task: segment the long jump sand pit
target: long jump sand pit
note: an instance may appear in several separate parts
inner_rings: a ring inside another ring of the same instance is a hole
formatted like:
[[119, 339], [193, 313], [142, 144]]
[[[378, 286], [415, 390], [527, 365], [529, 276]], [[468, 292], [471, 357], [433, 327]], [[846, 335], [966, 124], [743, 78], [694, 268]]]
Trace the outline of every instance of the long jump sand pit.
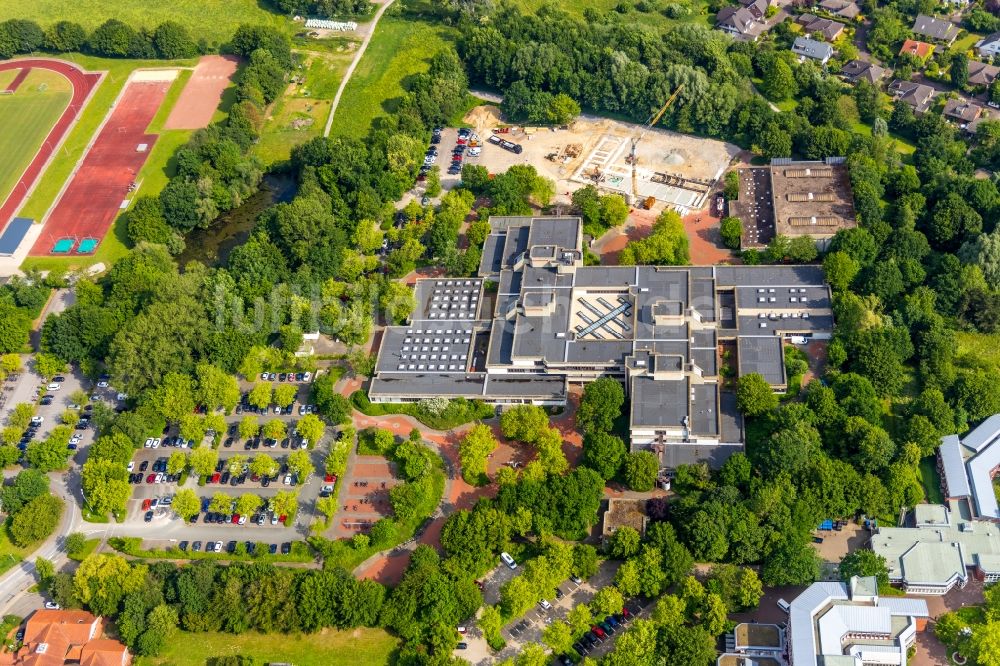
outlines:
[[108, 231], [115, 217], [132, 191], [134, 183], [157, 137], [145, 131], [158, 110], [177, 74], [177, 70], [137, 70], [132, 74], [65, 188], [45, 218], [43, 229], [31, 252], [32, 256], [75, 253], [92, 253]]
[[238, 66], [238, 59], [232, 56], [209, 55], [201, 58], [168, 117], [164, 125], [165, 129], [173, 129], [190, 130], [203, 128], [209, 125], [222, 100], [224, 90], [229, 86]]
[[[668, 207], [676, 208], [683, 214], [703, 207], [708, 192], [740, 150], [737, 146], [720, 141], [691, 136], [662, 129], [645, 129], [638, 125], [590, 116], [581, 116], [567, 129], [536, 128], [516, 129], [503, 137], [523, 147], [523, 153], [516, 155], [489, 143], [485, 144], [481, 163], [492, 172], [502, 171], [514, 164], [532, 164], [539, 172], [555, 181], [558, 199], [568, 199], [567, 194], [591, 183], [606, 191], [631, 195], [631, 166], [628, 161], [632, 137], [641, 134], [637, 149], [638, 162], [637, 167], [638, 193], [640, 200], [652, 196]], [[473, 109], [465, 118], [484, 139], [501, 123], [496, 107], [483, 106]]]

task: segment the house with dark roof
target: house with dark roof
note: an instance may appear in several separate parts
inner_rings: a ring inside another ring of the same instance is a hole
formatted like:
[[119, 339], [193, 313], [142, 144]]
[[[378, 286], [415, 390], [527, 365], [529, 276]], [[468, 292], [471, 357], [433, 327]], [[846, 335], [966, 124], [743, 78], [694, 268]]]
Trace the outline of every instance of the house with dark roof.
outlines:
[[924, 14], [919, 14], [916, 18], [911, 31], [916, 35], [924, 37], [934, 41], [946, 44], [950, 46], [955, 40], [959, 33], [959, 28], [949, 21], [928, 16]]
[[943, 114], [946, 118], [955, 122], [964, 129], [981, 115], [984, 108], [977, 104], [961, 99], [951, 99], [944, 105]]
[[922, 61], [927, 59], [936, 48], [931, 44], [915, 40], [906, 39], [900, 50], [899, 55], [910, 55], [916, 57]]
[[887, 74], [888, 70], [873, 63], [860, 60], [851, 60], [844, 65], [841, 70], [840, 75], [846, 82], [854, 84], [861, 80], [864, 80], [874, 85], [878, 85]]
[[724, 8], [717, 13], [716, 22], [716, 27], [721, 30], [730, 34], [738, 39], [746, 41], [755, 41], [764, 32], [765, 26], [764, 22], [754, 17], [750, 10], [744, 7], [730, 7]]
[[975, 86], [988, 86], [994, 82], [1000, 74], [1000, 67], [978, 61], [970, 60], [968, 64], [968, 84]]
[[766, 14], [770, 4], [769, 0], [739, 0], [741, 6], [748, 10], [751, 15], [757, 20], [763, 22], [767, 18]]
[[976, 43], [975, 47], [980, 57], [992, 58], [1000, 53], [1000, 32], [994, 32]]
[[802, 61], [808, 58], [824, 64], [833, 56], [834, 51], [832, 46], [828, 43], [805, 37], [797, 37], [794, 41], [791, 50]]
[[933, 88], [923, 84], [897, 79], [888, 86], [888, 92], [897, 99], [900, 100], [913, 107], [915, 113], [921, 114], [927, 111], [930, 107], [936, 94]]
[[844, 31], [845, 27], [842, 23], [825, 18], [821, 18], [811, 14], [804, 14], [799, 16], [796, 22], [803, 26], [804, 32], [810, 36], [817, 34], [821, 35], [823, 39], [829, 42], [835, 41]]
[[824, 0], [817, 5], [819, 9], [844, 19], [853, 20], [861, 14], [861, 10], [857, 3], [847, 0]]

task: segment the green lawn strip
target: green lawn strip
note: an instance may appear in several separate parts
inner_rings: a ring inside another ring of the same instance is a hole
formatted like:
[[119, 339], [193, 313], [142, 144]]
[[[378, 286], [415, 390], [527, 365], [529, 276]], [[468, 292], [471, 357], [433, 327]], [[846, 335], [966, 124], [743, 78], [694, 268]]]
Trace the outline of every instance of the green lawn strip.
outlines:
[[492, 417], [495, 412], [494, 408], [479, 401], [467, 401], [463, 399], [453, 399], [444, 413], [437, 415], [429, 413], [418, 403], [371, 403], [364, 391], [354, 391], [350, 398], [353, 406], [361, 412], [369, 416], [378, 416], [398, 414], [411, 416], [425, 425], [436, 430], [449, 430], [471, 422]]
[[944, 498], [941, 489], [941, 481], [936, 462], [936, 457], [932, 455], [921, 459], [919, 467], [921, 478], [921, 483], [924, 489], [925, 498], [928, 503], [937, 504], [944, 504]]
[[82, 561], [96, 550], [101, 543], [101, 539], [96, 538], [94, 539], [88, 539], [82, 549], [76, 552], [68, 553], [69, 559], [76, 561]]
[[35, 544], [25, 547], [16, 546], [10, 539], [7, 523], [5, 522], [0, 529], [0, 574], [4, 573], [20, 562], [24, 560], [27, 555], [34, 550], [37, 544]]
[[[578, 18], [582, 18], [585, 10], [592, 8], [602, 15], [611, 13], [623, 23], [651, 27], [660, 29], [681, 23], [704, 22], [709, 25], [714, 24], [714, 13], [709, 12], [706, 0], [693, 0], [680, 6], [684, 14], [675, 18], [670, 18], [661, 11], [642, 12], [618, 0], [556, 0], [553, 4], [560, 9]], [[548, 0], [513, 0], [513, 4], [524, 13], [533, 14], [545, 4]], [[619, 13], [619, 8], [626, 8], [625, 13]]]
[[[147, 549], [141, 548], [142, 539], [137, 537], [128, 538], [112, 538], [107, 542], [110, 547], [122, 553], [133, 557], [151, 559], [187, 560], [208, 559], [230, 561], [285, 563], [309, 563], [315, 561], [315, 556], [308, 544], [302, 541], [292, 541], [292, 551], [288, 554], [275, 553], [273, 556], [265, 551], [261, 554], [251, 555], [244, 552], [240, 552], [239, 547], [243, 545], [242, 541], [238, 542], [238, 550], [232, 554], [228, 553], [182, 551], [179, 547], [172, 547], [164, 549]], [[257, 542], [256, 550], [261, 551], [261, 544], [267, 546], [270, 542]]]
[[383, 16], [378, 25], [365, 53], [346, 87], [335, 115], [331, 134], [335, 136], [366, 136], [374, 118], [388, 115], [397, 109], [399, 99], [405, 94], [403, 83], [406, 78], [428, 70], [430, 60], [438, 50], [457, 39], [458, 29], [428, 23], [411, 17]]
[[378, 552], [389, 550], [413, 537], [418, 527], [434, 513], [443, 496], [445, 484], [445, 475], [441, 458], [434, 455], [434, 468], [430, 473], [432, 477], [433, 490], [423, 505], [417, 507], [413, 518], [405, 521], [393, 521], [395, 531], [391, 542], [381, 548], [369, 547], [356, 549], [348, 539], [326, 541], [322, 551], [325, 568], [340, 567], [350, 571]]
[[973, 48], [976, 42], [983, 39], [983, 35], [970, 32], [963, 37], [955, 41], [949, 49], [949, 53], [963, 53]]
[[65, 110], [71, 98], [69, 82], [60, 74], [46, 70], [36, 69], [30, 72], [20, 86], [16, 94], [3, 97], [0, 109], [0, 153], [4, 157], [0, 162], [0, 202], [6, 199], [42, 145], [46, 137]]
[[45, 29], [58, 20], [69, 20], [79, 23], [89, 30], [112, 18], [120, 20], [137, 29], [146, 28], [151, 30], [164, 21], [175, 21], [186, 27], [194, 39], [205, 38], [210, 45], [218, 45], [229, 40], [240, 23], [266, 24], [290, 34], [297, 27], [287, 16], [271, 11], [271, 4], [257, 0], [154, 0], [129, 0], [125, 2], [107, 2], [103, 0], [31, 0], [31, 2], [0, 2], [0, 21], [15, 18], [34, 19]]
[[285, 635], [250, 632], [235, 634], [216, 632], [178, 632], [166, 645], [159, 657], [136, 657], [135, 666], [203, 666], [218, 657], [241, 655], [253, 658], [256, 663], [286, 663], [298, 666], [381, 666], [391, 662], [391, 656], [398, 646], [398, 640], [381, 629], [358, 628], [347, 631], [325, 630], [312, 634]]

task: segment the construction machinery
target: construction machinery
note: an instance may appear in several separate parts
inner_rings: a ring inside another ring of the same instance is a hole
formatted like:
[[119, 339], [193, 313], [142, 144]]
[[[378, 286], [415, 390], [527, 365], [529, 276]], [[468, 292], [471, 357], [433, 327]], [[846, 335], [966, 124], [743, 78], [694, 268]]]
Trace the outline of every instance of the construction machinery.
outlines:
[[659, 110], [652, 115], [643, 126], [638, 129], [633, 135], [631, 139], [631, 147], [629, 156], [627, 160], [631, 166], [631, 189], [628, 203], [633, 204], [639, 204], [637, 165], [638, 161], [637, 154], [637, 146], [647, 130], [655, 125], [662, 117], [675, 100], [684, 87], [682, 83], [674, 91]]

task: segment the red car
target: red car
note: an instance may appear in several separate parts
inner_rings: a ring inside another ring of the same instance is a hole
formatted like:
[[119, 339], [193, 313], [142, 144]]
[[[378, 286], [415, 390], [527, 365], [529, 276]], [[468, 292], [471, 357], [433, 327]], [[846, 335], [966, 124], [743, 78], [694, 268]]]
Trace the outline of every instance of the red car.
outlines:
[[326, 474], [324, 478], [324, 482], [327, 483], [335, 483], [337, 479], [336, 475], [328, 474]]
[[623, 617], [627, 618], [631, 618], [632, 614], [628, 611], [628, 609], [623, 607], [622, 612]]
[[595, 625], [591, 627], [591, 631], [595, 634], [602, 639], [606, 638], [605, 632], [598, 626]]
[[210, 480], [210, 483], [219, 483], [221, 477], [221, 473], [214, 473]]
[[146, 484], [151, 484], [155, 482], [156, 475], [154, 474], [149, 474], [146, 479]]
[[143, 500], [142, 506], [142, 510], [144, 511], [148, 511], [151, 507], [151, 499], [147, 498], [148, 499]]
[[233, 514], [233, 515], [231, 520], [232, 524], [237, 524], [240, 518], [240, 514]]
[[285, 523], [287, 516], [285, 515], [281, 515], [279, 518], [279, 522], [284, 523]]

